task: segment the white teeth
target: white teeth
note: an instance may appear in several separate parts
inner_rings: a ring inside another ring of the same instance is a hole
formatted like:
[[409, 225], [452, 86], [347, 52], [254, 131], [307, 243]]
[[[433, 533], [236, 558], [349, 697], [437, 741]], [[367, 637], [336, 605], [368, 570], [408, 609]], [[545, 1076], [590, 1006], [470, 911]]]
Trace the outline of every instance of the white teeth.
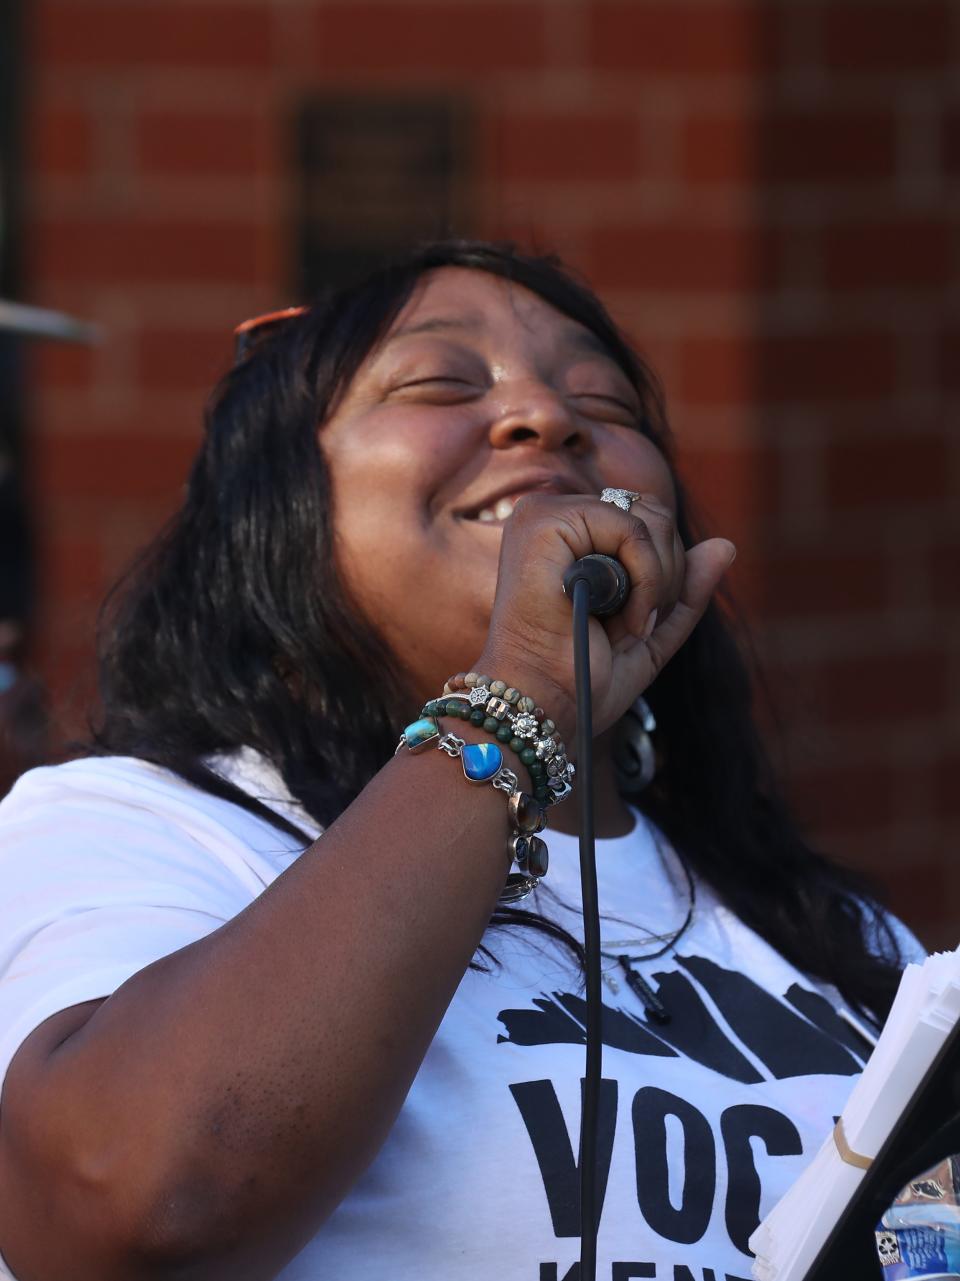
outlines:
[[492, 508], [486, 508], [479, 510], [473, 519], [483, 523], [499, 523], [509, 519], [520, 496], [500, 498]]

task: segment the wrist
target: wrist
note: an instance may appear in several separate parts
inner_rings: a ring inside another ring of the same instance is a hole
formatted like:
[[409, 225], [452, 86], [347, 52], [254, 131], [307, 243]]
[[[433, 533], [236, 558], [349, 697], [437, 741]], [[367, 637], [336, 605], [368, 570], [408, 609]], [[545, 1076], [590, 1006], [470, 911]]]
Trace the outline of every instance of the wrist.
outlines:
[[510, 685], [532, 700], [535, 710], [542, 710], [543, 717], [552, 721], [561, 741], [567, 745], [569, 755], [574, 743], [576, 730], [576, 705], [570, 694], [543, 672], [522, 660], [487, 647], [471, 670], [481, 675], [490, 674], [506, 682], [509, 678]]
[[[510, 903], [525, 897], [546, 874], [549, 860], [546, 843], [538, 836], [546, 821], [545, 809], [550, 802], [551, 791], [536, 786], [532, 794], [521, 787], [517, 773], [506, 765], [502, 746], [485, 741], [477, 724], [460, 716], [461, 705], [465, 706], [468, 718], [472, 708], [458, 698], [451, 697], [438, 700], [428, 700], [419, 719], [405, 727], [394, 754], [406, 747], [410, 753], [417, 755], [434, 746], [449, 756], [459, 758], [467, 781], [472, 784], [489, 784], [492, 788], [507, 794], [507, 812], [511, 831], [507, 842], [508, 874], [500, 896], [501, 902]], [[448, 716], [467, 737], [462, 736], [443, 723]], [[515, 862], [518, 871], [508, 871]]]
[[576, 768], [566, 755], [566, 745], [556, 724], [535, 701], [533, 697], [484, 672], [457, 673], [449, 678], [439, 699], [429, 700], [421, 714], [427, 718], [450, 717], [480, 729], [497, 740], [501, 755], [506, 751], [513, 754], [529, 779], [529, 790], [540, 804], [552, 805], [568, 796]]

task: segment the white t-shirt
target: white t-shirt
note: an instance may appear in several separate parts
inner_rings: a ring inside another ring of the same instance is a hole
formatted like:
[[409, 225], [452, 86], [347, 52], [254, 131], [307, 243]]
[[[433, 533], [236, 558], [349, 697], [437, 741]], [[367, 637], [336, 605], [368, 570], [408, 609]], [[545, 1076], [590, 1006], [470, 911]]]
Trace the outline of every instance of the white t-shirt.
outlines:
[[[619, 991], [605, 986], [603, 1086], [599, 1140], [602, 1201], [597, 1274], [599, 1281], [657, 1278], [672, 1281], [731, 1281], [751, 1275], [748, 1236], [817, 1150], [844, 1103], [869, 1047], [836, 1013], [843, 1006], [837, 992], [802, 975], [732, 915], [701, 882], [692, 923], [673, 952], [635, 966], [664, 1000], [671, 1022], [651, 1023], [614, 961], [604, 962]], [[584, 1052], [582, 983], [567, 954], [531, 930], [510, 927], [487, 934], [500, 966], [465, 974], [380, 1155], [310, 1244], [279, 1274], [283, 1281], [575, 1281], [579, 1248], [577, 1151]], [[268, 823], [141, 760], [110, 757], [29, 772], [0, 806], [0, 1081], [19, 1045], [43, 1020], [72, 1004], [107, 995], [149, 963], [207, 935], [252, 902], [300, 853], [297, 842]], [[611, 950], [639, 956], [657, 949], [644, 934], [668, 935], [682, 923], [688, 907], [686, 877], [662, 836], [640, 814], [629, 836], [596, 842], [604, 937]], [[529, 903], [580, 935], [579, 876], [576, 840], [549, 831], [550, 875]], [[274, 770], [248, 751], [217, 768], [275, 808], [310, 827]]]

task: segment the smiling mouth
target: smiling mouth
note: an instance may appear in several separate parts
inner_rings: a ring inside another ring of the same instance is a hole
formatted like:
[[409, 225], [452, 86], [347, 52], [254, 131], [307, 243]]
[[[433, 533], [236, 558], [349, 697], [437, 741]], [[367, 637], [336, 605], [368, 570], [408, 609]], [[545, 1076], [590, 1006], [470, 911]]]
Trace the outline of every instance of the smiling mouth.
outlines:
[[460, 520], [501, 528], [511, 517], [518, 502], [529, 493], [569, 494], [582, 491], [584, 486], [563, 476], [534, 476], [515, 480], [516, 487], [511, 492], [503, 493], [497, 498], [489, 497], [485, 506], [459, 510], [455, 515]]
[[483, 508], [476, 512], [464, 515], [462, 519], [479, 523], [501, 525], [509, 519], [517, 503], [522, 495], [518, 494], [513, 496], [501, 497], [493, 506]]

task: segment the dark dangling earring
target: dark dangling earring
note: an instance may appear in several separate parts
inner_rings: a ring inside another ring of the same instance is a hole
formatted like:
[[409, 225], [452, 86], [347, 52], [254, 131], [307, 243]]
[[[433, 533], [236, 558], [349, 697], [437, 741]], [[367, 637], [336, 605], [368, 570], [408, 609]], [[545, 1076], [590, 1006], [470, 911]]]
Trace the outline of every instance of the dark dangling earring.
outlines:
[[656, 727], [656, 719], [645, 698], [639, 697], [623, 718], [620, 727], [620, 736], [615, 755], [615, 765], [619, 790], [626, 795], [637, 794], [647, 787], [656, 774], [657, 766], [655, 750], [651, 736]]

